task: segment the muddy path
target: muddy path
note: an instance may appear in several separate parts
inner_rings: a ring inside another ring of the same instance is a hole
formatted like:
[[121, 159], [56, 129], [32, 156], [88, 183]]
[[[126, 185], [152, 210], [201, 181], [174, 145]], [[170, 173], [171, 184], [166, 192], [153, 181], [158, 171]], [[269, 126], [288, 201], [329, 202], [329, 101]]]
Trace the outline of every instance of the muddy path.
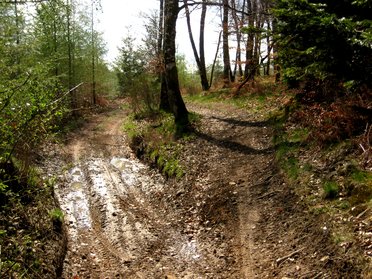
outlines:
[[[128, 141], [121, 128], [127, 112], [119, 108], [95, 116], [77, 132], [70, 136], [66, 144], [58, 147], [49, 161], [48, 172], [58, 174], [56, 194], [64, 213], [68, 236], [68, 250], [64, 264], [63, 278], [275, 278], [331, 278], [332, 268], [316, 265], [326, 255], [314, 252], [312, 235], [304, 240], [301, 221], [302, 208], [296, 210], [299, 224], [285, 214], [293, 214], [296, 201], [284, 188], [285, 184], [281, 179], [273, 162], [272, 132], [267, 122], [260, 117], [226, 105], [203, 106], [195, 104], [188, 104], [188, 109], [202, 115], [201, 123], [197, 129], [195, 138], [183, 146], [181, 162], [187, 173], [181, 181], [165, 179], [157, 172], [138, 160], [128, 146]], [[278, 264], [277, 260], [293, 252], [297, 253], [282, 260]]]

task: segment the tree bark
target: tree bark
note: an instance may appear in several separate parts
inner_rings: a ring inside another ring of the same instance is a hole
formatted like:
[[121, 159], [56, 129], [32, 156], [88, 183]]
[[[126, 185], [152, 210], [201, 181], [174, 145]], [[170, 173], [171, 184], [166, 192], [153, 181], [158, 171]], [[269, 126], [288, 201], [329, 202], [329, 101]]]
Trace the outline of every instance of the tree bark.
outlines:
[[270, 42], [271, 24], [270, 17], [268, 17], [267, 20], [267, 28], [268, 34], [266, 39], [267, 49], [268, 56], [267, 61], [265, 75], [269, 76], [270, 75], [271, 61], [271, 51]]
[[92, 58], [91, 56], [92, 62], [92, 93], [93, 105], [96, 105], [97, 103], [96, 88], [96, 76], [95, 49], [95, 45], [94, 26], [94, 1], [92, 1], [91, 4], [91, 36]]
[[202, 85], [203, 90], [207, 91], [210, 87], [210, 85], [208, 81], [206, 67], [205, 59], [204, 42], [205, 18], [206, 20], [207, 5], [206, 0], [202, 0], [202, 9], [200, 21], [200, 27], [199, 42], [199, 46], [200, 64], [201, 64], [199, 69]]
[[230, 62], [229, 47], [228, 36], [229, 38], [228, 18], [229, 8], [229, 4], [228, 0], [223, 0], [223, 9], [222, 30], [223, 51], [223, 59], [224, 67], [223, 74], [224, 84], [224, 88], [230, 87], [231, 77], [232, 76]]
[[[249, 31], [246, 46], [246, 61], [244, 74], [244, 78], [247, 79], [248, 76], [252, 77], [254, 76], [250, 73], [253, 67], [253, 61], [254, 41], [254, 33], [251, 31]], [[248, 25], [249, 29], [254, 27], [254, 16], [252, 6], [252, 2], [251, 0], [247, 0], [248, 18]]]
[[160, 0], [159, 15], [159, 26], [158, 47], [158, 58], [159, 78], [161, 82], [160, 97], [160, 103], [159, 108], [164, 111], [169, 112], [171, 112], [171, 110], [168, 98], [166, 81], [165, 77], [164, 56], [163, 40], [164, 38], [164, 0]]
[[216, 50], [215, 55], [212, 66], [211, 71], [209, 84], [212, 86], [213, 80], [214, 71], [216, 63], [218, 56], [221, 40], [222, 31], [221, 32], [220, 30], [219, 37]]
[[243, 72], [241, 60], [241, 39], [242, 35], [240, 31], [240, 27], [242, 26], [242, 22], [240, 21], [239, 20], [236, 7], [235, 0], [231, 0], [232, 14], [232, 15], [234, 22], [234, 26], [236, 34], [237, 46], [235, 60], [235, 64], [233, 72], [233, 76], [236, 76], [237, 70], [240, 78], [243, 76]]
[[176, 124], [179, 131], [184, 129], [189, 123], [188, 118], [188, 112], [182, 98], [179, 86], [178, 74], [175, 55], [176, 51], [176, 46], [175, 42], [176, 36], [176, 25], [178, 14], [178, 0], [165, 0], [164, 11], [164, 16], [165, 20], [164, 25], [164, 51], [165, 73], [165, 77], [167, 88], [167, 93], [170, 107], [175, 119]]
[[[281, 78], [280, 65], [279, 67], [277, 53], [278, 53], [277, 49], [277, 45], [275, 41], [274, 40], [272, 47], [272, 51], [274, 68], [275, 80], [276, 83], [280, 82]], [[277, 30], [276, 29], [276, 25], [277, 23], [275, 17], [272, 22], [272, 29], [274, 34], [275, 34]]]
[[206, 91], [210, 88], [208, 81], [206, 71], [204, 51], [204, 31], [206, 11], [206, 4], [205, 0], [203, 0], [201, 17], [200, 22], [200, 26], [199, 49], [199, 54], [198, 54], [195, 43], [192, 31], [191, 25], [191, 21], [189, 8], [187, 0], [183, 0], [185, 9], [186, 19], [188, 30], [189, 37], [193, 52], [196, 63], [199, 71], [199, 75], [201, 80], [202, 90]]

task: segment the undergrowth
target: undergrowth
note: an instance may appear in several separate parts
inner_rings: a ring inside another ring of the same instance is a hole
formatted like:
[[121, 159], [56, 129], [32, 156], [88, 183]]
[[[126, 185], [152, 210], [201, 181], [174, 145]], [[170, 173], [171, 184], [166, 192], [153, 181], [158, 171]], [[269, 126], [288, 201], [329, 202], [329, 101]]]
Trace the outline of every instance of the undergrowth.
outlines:
[[[185, 172], [179, 159], [184, 143], [193, 137], [192, 132], [186, 132], [178, 136], [173, 114], [165, 113], [166, 112], [153, 112], [148, 115], [137, 115], [133, 114], [128, 117], [123, 125], [123, 129], [127, 134], [131, 143], [131, 148], [135, 151], [137, 156], [148, 162], [160, 170], [166, 177], [179, 179], [184, 176]], [[191, 125], [195, 125], [198, 122], [199, 118], [198, 114], [190, 113], [189, 118]]]
[[208, 92], [203, 92], [199, 94], [188, 95], [184, 96], [186, 101], [206, 104], [212, 108], [214, 103], [223, 103], [231, 105], [241, 109], [244, 109], [250, 112], [258, 114], [265, 117], [268, 117], [275, 112], [277, 108], [290, 99], [293, 93], [285, 91], [285, 87], [281, 84], [275, 83], [272, 77], [257, 77], [256, 79], [245, 86], [241, 91], [239, 95], [234, 95], [235, 89], [215, 89]]
[[318, 103], [314, 101], [305, 104], [302, 100], [294, 99], [287, 103], [285, 107], [277, 110], [272, 116], [275, 131], [274, 142], [276, 149], [276, 159], [284, 175], [294, 191], [307, 206], [311, 213], [317, 215], [324, 215], [325, 220], [330, 220], [334, 243], [340, 246], [356, 244], [368, 251], [368, 239], [364, 237], [367, 229], [362, 221], [369, 216], [372, 209], [372, 179], [369, 137], [369, 124], [365, 114], [357, 114], [355, 110], [360, 109], [363, 104], [367, 104], [367, 100], [362, 98], [357, 101], [352, 97], [348, 98], [343, 97], [328, 103]]
[[0, 195], [0, 245], [1, 249], [0, 258], [0, 278], [38, 278], [43, 276], [52, 278], [60, 275], [64, 253], [64, 247], [65, 243], [63, 229], [63, 215], [53, 197], [53, 179], [43, 181], [35, 168], [29, 168], [27, 174], [21, 174], [17, 168], [17, 163], [12, 161], [7, 163], [7, 166], [1, 166], [8, 171], [0, 175], [1, 180]]

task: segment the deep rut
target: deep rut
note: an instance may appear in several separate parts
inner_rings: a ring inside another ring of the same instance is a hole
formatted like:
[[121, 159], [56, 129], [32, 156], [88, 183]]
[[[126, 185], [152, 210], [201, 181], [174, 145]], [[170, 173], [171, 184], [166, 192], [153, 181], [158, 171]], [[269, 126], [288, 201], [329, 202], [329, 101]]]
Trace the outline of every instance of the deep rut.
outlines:
[[68, 251], [64, 265], [63, 278], [255, 278], [253, 254], [255, 249], [253, 235], [260, 213], [250, 197], [250, 187], [262, 178], [270, 161], [270, 137], [264, 123], [244, 121], [248, 116], [223, 112], [225, 108], [211, 110], [201, 106], [190, 105], [190, 109], [204, 115], [196, 140], [185, 147], [183, 164], [190, 172], [180, 181], [166, 180], [156, 171], [151, 169], [134, 157], [120, 128], [126, 113], [117, 109], [107, 115], [98, 115], [77, 133], [63, 149], [69, 155], [67, 159], [56, 158], [55, 166], [50, 172], [61, 173], [56, 188], [56, 194], [64, 212], [68, 235]]

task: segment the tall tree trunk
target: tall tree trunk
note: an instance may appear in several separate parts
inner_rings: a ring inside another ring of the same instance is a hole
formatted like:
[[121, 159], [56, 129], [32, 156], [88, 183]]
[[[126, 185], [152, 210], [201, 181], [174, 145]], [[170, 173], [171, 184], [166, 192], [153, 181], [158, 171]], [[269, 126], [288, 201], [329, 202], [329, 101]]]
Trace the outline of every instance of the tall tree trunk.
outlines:
[[164, 0], [160, 0], [159, 13], [159, 19], [158, 34], [157, 51], [158, 55], [161, 55], [163, 50], [163, 43], [164, 25]]
[[164, 51], [165, 73], [165, 77], [167, 88], [167, 92], [169, 103], [177, 125], [177, 128], [181, 130], [185, 128], [189, 124], [188, 117], [188, 112], [182, 98], [179, 86], [178, 73], [176, 63], [176, 59], [175, 55], [176, 51], [176, 46], [175, 42], [176, 36], [176, 23], [178, 15], [178, 0], [165, 0], [164, 11], [165, 22], [164, 23]]
[[254, 44], [253, 63], [252, 68], [255, 69], [254, 75], [252, 79], [257, 75], [260, 75], [260, 68], [261, 70], [260, 62], [261, 38], [261, 34], [259, 30], [262, 30], [263, 27], [262, 16], [263, 15], [259, 14], [257, 0], [254, 0], [253, 6], [253, 10], [255, 21], [255, 30], [257, 30], [254, 35]]
[[267, 51], [268, 55], [266, 67], [265, 75], [270, 75], [271, 61], [271, 49], [270, 42], [271, 26], [270, 17], [267, 17], [267, 30], [268, 32], [266, 40], [267, 47]]
[[201, 81], [202, 88], [205, 92], [209, 89], [209, 85], [206, 73], [205, 59], [204, 54], [204, 31], [206, 11], [206, 5], [205, 0], [203, 0], [201, 17], [200, 22], [200, 33], [199, 48], [200, 58], [197, 51], [195, 43], [193, 36], [191, 24], [190, 13], [188, 5], [187, 0], [184, 0], [184, 4], [187, 24], [189, 37], [193, 52], [195, 60], [196, 63], [198, 68]]
[[167, 112], [171, 112], [171, 108], [170, 107], [168, 98], [166, 81], [165, 77], [164, 56], [163, 40], [164, 38], [164, 0], [160, 0], [159, 15], [159, 26], [158, 47], [158, 58], [159, 78], [161, 82], [160, 97], [160, 103], [159, 108]]
[[235, 60], [235, 64], [233, 72], [233, 76], [236, 76], [236, 72], [238, 71], [239, 77], [243, 77], [243, 72], [241, 60], [241, 39], [242, 35], [240, 31], [241, 23], [239, 20], [236, 7], [235, 0], [231, 0], [232, 14], [232, 15], [234, 22], [234, 26], [236, 34], [237, 46]]
[[[70, 1], [67, 1], [67, 30], [68, 56], [68, 89], [69, 91], [72, 87], [72, 60], [72, 49], [71, 22], [72, 5]], [[74, 91], [70, 91], [71, 105], [72, 108], [76, 108], [76, 96], [74, 95]]]
[[[59, 71], [57, 59], [58, 51], [57, 31], [56, 20], [56, 15], [54, 15], [53, 22], [53, 42], [54, 60], [54, 73], [56, 78], [59, 76]], [[58, 83], [57, 78], [56, 81], [56, 88], [58, 87]]]
[[[278, 63], [277, 52], [277, 46], [275, 42], [273, 42], [272, 48], [273, 58], [274, 70], [275, 78], [275, 82], [279, 82], [281, 78], [280, 67]], [[277, 30], [276, 29], [276, 25], [277, 23], [275, 17], [272, 22], [272, 28], [274, 35]]]
[[225, 88], [229, 87], [231, 80], [231, 76], [232, 76], [230, 63], [229, 46], [228, 38], [229, 36], [228, 15], [229, 11], [229, 4], [228, 0], [223, 0], [223, 10], [222, 27], [222, 31], [223, 51], [223, 59], [224, 67], [223, 74], [224, 84], [224, 88]]
[[[254, 77], [250, 73], [253, 68], [253, 62], [254, 42], [254, 33], [251, 31], [249, 31], [247, 40], [246, 45], [246, 62], [245, 67], [244, 76], [245, 80], [248, 76]], [[248, 28], [253, 28], [254, 26], [254, 16], [252, 6], [252, 0], [247, 0], [248, 18]]]
[[200, 70], [199, 68], [201, 80], [203, 90], [209, 90], [210, 86], [211, 86], [208, 82], [206, 67], [205, 59], [204, 38], [205, 22], [207, 9], [207, 5], [206, 0], [203, 0], [202, 7], [200, 22], [199, 46], [200, 64]]
[[95, 47], [94, 28], [94, 1], [92, 0], [91, 5], [91, 39], [92, 55], [91, 60], [92, 58], [92, 94], [93, 104], [95, 105], [97, 104], [96, 87], [96, 76], [95, 78], [96, 73], [95, 52]]
[[218, 42], [216, 50], [215, 55], [212, 66], [211, 71], [209, 84], [211, 85], [209, 86], [212, 86], [214, 71], [218, 55], [221, 41], [222, 30], [221, 32], [220, 30]]

